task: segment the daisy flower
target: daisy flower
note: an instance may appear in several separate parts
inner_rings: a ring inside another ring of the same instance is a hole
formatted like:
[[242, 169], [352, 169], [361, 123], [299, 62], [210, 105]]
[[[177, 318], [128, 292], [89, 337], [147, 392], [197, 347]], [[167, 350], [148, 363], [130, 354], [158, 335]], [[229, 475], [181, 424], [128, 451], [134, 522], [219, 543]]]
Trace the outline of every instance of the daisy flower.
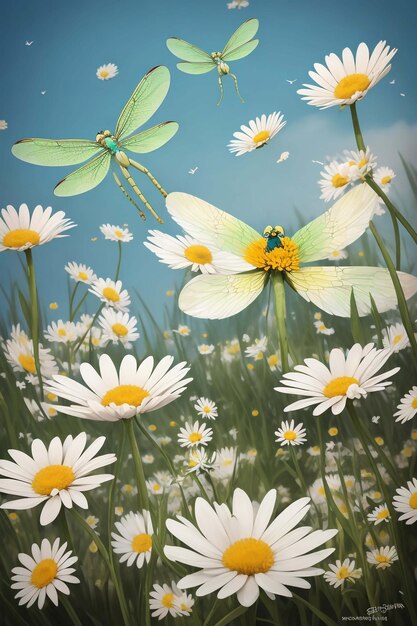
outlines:
[[205, 355], [209, 355], [213, 353], [215, 348], [213, 344], [207, 345], [209, 344], [202, 344], [198, 346], [198, 350], [200, 354]]
[[254, 344], [248, 346], [245, 350], [245, 356], [248, 358], [252, 358], [255, 360], [262, 360], [263, 356], [267, 349], [267, 344], [268, 340], [266, 336], [255, 340]]
[[275, 112], [267, 116], [264, 113], [261, 118], [257, 117], [256, 120], [249, 120], [249, 127], [244, 125], [240, 127], [242, 132], [238, 131], [233, 134], [233, 138], [228, 145], [229, 151], [237, 156], [247, 153], [264, 146], [285, 126], [284, 116], [279, 112]]
[[97, 280], [97, 276], [96, 276], [91, 268], [84, 264], [79, 264], [75, 262], [70, 262], [65, 266], [65, 270], [75, 282], [82, 282], [90, 285], [93, 281]]
[[165, 491], [167, 488], [159, 481], [155, 479], [151, 479], [146, 481], [146, 484], [149, 494], [154, 495], [163, 495]]
[[398, 560], [398, 555], [395, 547], [384, 546], [386, 547], [380, 547], [380, 548], [368, 551], [366, 555], [368, 562], [372, 565], [376, 565], [376, 569], [386, 569], [391, 566], [393, 562]]
[[199, 421], [195, 421], [194, 424], [186, 424], [184, 428], [180, 428], [180, 431], [178, 435], [178, 441], [181, 447], [192, 447], [201, 445], [206, 446], [212, 439], [213, 431], [211, 428], [207, 428], [203, 422], [200, 426]]
[[8, 127], [8, 122], [7, 124], [6, 120], [0, 120], [0, 130], [6, 130]]
[[397, 407], [398, 411], [394, 413], [394, 417], [397, 417], [396, 422], [404, 423], [412, 419], [416, 415], [417, 411], [417, 386], [413, 386], [413, 388], [401, 399], [400, 403]]
[[383, 346], [393, 352], [397, 353], [402, 350], [410, 346], [409, 338], [403, 325], [404, 324], [398, 323], [387, 328], [382, 330], [383, 340]]
[[40, 517], [40, 525], [47, 525], [57, 518], [62, 504], [67, 508], [72, 508], [73, 504], [88, 509], [88, 502], [82, 492], [94, 489], [103, 483], [114, 478], [112, 474], [89, 475], [91, 471], [115, 462], [116, 458], [114, 454], [95, 456], [105, 442], [106, 437], [99, 437], [86, 448], [87, 436], [84, 431], [74, 438], [69, 434], [62, 443], [60, 437], [54, 437], [47, 448], [40, 439], [34, 439], [31, 447], [32, 457], [18, 450], [11, 449], [8, 451], [15, 463], [5, 460], [0, 460], [0, 474], [8, 478], [0, 480], [0, 492], [21, 497], [19, 499], [3, 503], [0, 508], [13, 509], [29, 509], [45, 502]]
[[277, 352], [268, 356], [267, 359], [268, 366], [269, 366], [271, 371], [276, 371], [280, 368], [281, 362], [280, 356]]
[[179, 588], [198, 587], [196, 595], [203, 596], [217, 591], [217, 598], [223, 599], [236, 593], [238, 602], [247, 608], [256, 602], [261, 587], [271, 597], [277, 595], [292, 597], [288, 586], [310, 588], [310, 584], [304, 577], [321, 575], [324, 570], [312, 566], [325, 559], [333, 552], [334, 548], [311, 552], [318, 546], [326, 542], [336, 535], [336, 529], [311, 531], [311, 527], [304, 527], [293, 530], [310, 508], [310, 498], [301, 498], [286, 508], [270, 523], [275, 505], [277, 493], [275, 489], [270, 490], [256, 509], [244, 490], [236, 489], [233, 495], [233, 508], [231, 512], [226, 504], [214, 504], [214, 509], [204, 498], [198, 497], [195, 503], [196, 526], [179, 516], [177, 521], [168, 518], [166, 525], [172, 535], [186, 545], [187, 549], [174, 546], [165, 546], [164, 552], [170, 560], [201, 568], [197, 571], [184, 577], [178, 583]]
[[71, 567], [79, 558], [72, 555], [72, 551], [65, 552], [67, 545], [65, 541], [61, 546], [59, 537], [51, 544], [45, 537], [40, 544], [33, 543], [31, 549], [32, 555], [20, 552], [17, 557], [22, 565], [12, 569], [12, 589], [19, 590], [14, 598], [19, 600], [19, 606], [27, 604], [27, 609], [37, 601], [38, 608], [42, 609], [47, 597], [58, 607], [58, 591], [68, 595], [71, 593], [67, 584], [73, 584], [81, 583], [79, 579], [72, 574], [76, 569]]
[[115, 311], [110, 308], [105, 308], [98, 320], [99, 324], [103, 330], [102, 335], [103, 342], [107, 342], [111, 341], [115, 344], [119, 343], [123, 344], [126, 348], [131, 348], [131, 343], [137, 340], [141, 336], [137, 331], [137, 320], [135, 316], [130, 317], [129, 314], [122, 311]]
[[118, 280], [116, 282], [109, 278], [105, 279], [100, 278], [93, 282], [89, 291], [96, 296], [109, 307], [112, 307], [118, 310], [127, 311], [131, 301], [127, 290], [122, 290], [122, 281]]
[[122, 555], [120, 558], [120, 563], [126, 562], [129, 567], [136, 562], [136, 567], [141, 568], [144, 564], [144, 562], [149, 563], [151, 557], [153, 528], [151, 517], [149, 511], [143, 510], [142, 513], [138, 513], [131, 512], [121, 518], [121, 520], [115, 522], [115, 526], [120, 534], [113, 532], [111, 534], [113, 539], [112, 544], [114, 553]]
[[414, 478], [407, 482], [407, 487], [401, 487], [396, 490], [396, 495], [393, 499], [393, 506], [396, 511], [403, 514], [399, 517], [400, 521], [406, 520], [406, 524], [409, 525], [417, 522], [417, 478]]
[[377, 507], [370, 513], [367, 516], [367, 520], [377, 525], [383, 522], [388, 522], [390, 518], [390, 512], [385, 502]]
[[239, 271], [244, 271], [250, 269], [248, 264], [235, 255], [229, 252], [217, 250], [214, 246], [207, 246], [192, 237], [188, 235], [179, 235], [175, 237], [157, 230], [149, 230], [148, 241], [144, 241], [144, 245], [158, 257], [161, 263], [167, 264], [172, 269], [182, 269], [190, 267], [193, 272], [199, 271], [204, 274], [227, 273], [233, 273]]
[[303, 423], [301, 423], [296, 426], [294, 420], [291, 420], [291, 422], [285, 421], [281, 421], [281, 426], [274, 434], [278, 437], [275, 441], [281, 444], [281, 446], [290, 445], [298, 445], [302, 444], [306, 442], [306, 431], [303, 427]]
[[342, 195], [348, 186], [353, 182], [352, 171], [348, 163], [340, 163], [336, 161], [332, 161], [332, 162], [324, 166], [324, 170], [320, 172], [322, 178], [318, 183], [321, 188], [321, 194], [320, 198], [325, 200], [325, 202], [335, 199]]
[[171, 332], [174, 332], [182, 336], [188, 336], [191, 334], [191, 330], [188, 326], [184, 325], [180, 325], [179, 324], [178, 329], [175, 329]]
[[122, 228], [119, 226], [107, 224], [100, 225], [100, 230], [106, 239], [114, 241], [129, 242], [133, 240], [133, 236], [127, 228]]
[[31, 216], [27, 204], [21, 204], [18, 213], [12, 205], [7, 205], [7, 208], [1, 210], [0, 227], [0, 251], [9, 250], [22, 251], [40, 245], [44, 244], [56, 238], [67, 237], [61, 233], [76, 226], [70, 219], [64, 219], [65, 214], [62, 210], [52, 215], [52, 208], [48, 207], [44, 210], [41, 205], [37, 205]]
[[351, 170], [351, 178], [354, 180], [364, 177], [367, 173], [371, 171], [376, 167], [377, 163], [376, 157], [371, 152], [369, 147], [366, 147], [366, 150], [353, 151], [345, 150], [344, 155]]
[[81, 363], [80, 372], [85, 386], [66, 376], [57, 375], [45, 385], [45, 389], [71, 402], [70, 406], [56, 406], [58, 412], [83, 418], [101, 421], [115, 421], [129, 418], [139, 414], [156, 410], [168, 404], [180, 396], [192, 378], [184, 378], [189, 370], [183, 361], [170, 369], [174, 359], [172, 356], [165, 356], [154, 369], [154, 358], [150, 356], [143, 360], [139, 366], [134, 356], [126, 355], [121, 362], [119, 372], [108, 355], [104, 354], [99, 357], [100, 374], [88, 363]]
[[216, 451], [215, 462], [213, 466], [213, 473], [214, 477], [220, 480], [225, 480], [229, 479], [232, 475], [237, 464], [237, 447], [225, 447]]
[[96, 75], [100, 80], [108, 80], [115, 77], [118, 73], [119, 71], [118, 66], [112, 63], [108, 63], [97, 68]]
[[212, 469], [216, 461], [216, 453], [213, 453], [210, 457], [207, 452], [207, 451], [202, 448], [192, 448], [186, 460], [186, 465], [187, 467], [186, 474], [189, 474], [193, 472], [207, 471]]
[[354, 583], [356, 578], [357, 579], [361, 578], [362, 574], [362, 569], [360, 568], [355, 569], [355, 561], [347, 558], [342, 562], [338, 559], [335, 564], [329, 564], [330, 570], [324, 573], [323, 578], [332, 586], [336, 588], [343, 586], [346, 580]]
[[169, 613], [173, 618], [183, 615], [187, 615], [189, 611], [182, 610], [180, 607], [180, 603], [183, 599], [183, 595], [175, 583], [171, 580], [171, 586], [164, 584], [162, 586], [158, 584], [154, 584], [152, 590], [149, 595], [149, 605], [152, 612], [151, 615], [159, 620], [164, 619]]
[[[7, 360], [15, 372], [21, 372], [25, 373], [27, 377], [35, 377], [29, 379], [35, 382], [36, 368], [32, 341], [23, 342], [12, 339], [8, 339], [4, 347], [5, 355]], [[58, 372], [58, 366], [50, 350], [42, 347], [42, 344], [39, 344], [39, 356], [41, 373], [42, 377], [48, 377]]]
[[232, 0], [232, 2], [226, 4], [228, 9], [233, 9], [237, 8], [240, 9], [245, 8], [249, 6], [249, 1], [247, 0]]
[[284, 374], [280, 382], [286, 386], [274, 388], [277, 392], [305, 396], [305, 398], [285, 407], [284, 412], [299, 410], [313, 405], [317, 405], [313, 411], [314, 416], [320, 415], [331, 408], [333, 414], [338, 415], [344, 410], [347, 400], [364, 397], [369, 393], [383, 390], [392, 383], [388, 378], [398, 372], [400, 368], [396, 367], [386, 372], [376, 375], [391, 355], [391, 349], [376, 349], [372, 343], [367, 344], [363, 349], [357, 342], [348, 352], [346, 357], [341, 349], [337, 348], [332, 349], [329, 356], [329, 368], [315, 358], [308, 358], [304, 360], [305, 365], [299, 365], [294, 368], [295, 371]]
[[328, 327], [321, 321], [318, 320], [314, 322], [314, 325], [316, 329], [316, 333], [318, 334], [331, 335], [335, 332], [333, 328]]
[[218, 410], [215, 402], [204, 397], [197, 398], [194, 408], [201, 417], [205, 419], [216, 419], [218, 416]]
[[71, 322], [65, 322], [62, 320], [58, 320], [58, 322], [53, 322], [49, 325], [44, 333], [44, 337], [50, 342], [67, 344], [74, 341], [77, 337], [77, 331], [75, 323]]
[[345, 259], [349, 256], [345, 250], [333, 250], [328, 257], [328, 260], [332, 261], [336, 261]]
[[392, 169], [388, 167], [383, 166], [374, 171], [373, 176], [376, 183], [382, 188], [384, 192], [388, 192], [391, 184], [396, 175]]
[[325, 57], [326, 66], [318, 63], [314, 64], [315, 71], [309, 71], [310, 78], [315, 81], [316, 85], [303, 84], [304, 89], [296, 91], [309, 104], [323, 109], [333, 106], [351, 105], [363, 97], [383, 78], [387, 75], [391, 68], [390, 61], [396, 53], [397, 49], [390, 50], [385, 41], [380, 41], [370, 55], [368, 47], [364, 42], [360, 43], [357, 49], [355, 58], [350, 48], [344, 48], [341, 60], [334, 52]]

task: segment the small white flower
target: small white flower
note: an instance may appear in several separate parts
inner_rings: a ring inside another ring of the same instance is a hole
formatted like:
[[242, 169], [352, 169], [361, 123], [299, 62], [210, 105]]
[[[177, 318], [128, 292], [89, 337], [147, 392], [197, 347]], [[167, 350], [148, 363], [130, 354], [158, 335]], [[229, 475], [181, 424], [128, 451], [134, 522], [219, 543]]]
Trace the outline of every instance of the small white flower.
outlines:
[[281, 423], [281, 427], [274, 433], [277, 437], [276, 442], [282, 446], [289, 445], [298, 445], [306, 443], [306, 431], [303, 427], [303, 424], [301, 423], [296, 426], [294, 420], [290, 420], [292, 422], [284, 421]]
[[265, 336], [259, 339], [255, 339], [255, 341], [252, 345], [248, 346], [245, 350], [245, 356], [248, 358], [252, 358], [255, 360], [262, 360], [263, 356], [267, 349], [268, 338]]
[[96, 72], [96, 76], [101, 80], [108, 80], [113, 78], [117, 75], [119, 71], [118, 66], [112, 63], [108, 63], [99, 67]]
[[367, 516], [368, 521], [374, 523], [375, 526], [383, 522], [388, 522], [390, 518], [390, 512], [385, 502], [377, 507], [369, 514]]
[[228, 9], [233, 9], [237, 8], [240, 9], [245, 8], [249, 6], [249, 1], [247, 0], [232, 0], [232, 2], [226, 4]]
[[202, 472], [207, 471], [212, 469], [216, 461], [216, 452], [209, 456], [206, 450], [202, 448], [192, 448], [190, 451], [186, 460], [186, 474], [189, 474], [193, 472]]
[[65, 322], [62, 320], [58, 320], [58, 322], [53, 322], [49, 325], [44, 333], [45, 338], [50, 342], [67, 344], [73, 342], [77, 337], [77, 332], [76, 325], [72, 322]]
[[362, 572], [361, 568], [355, 569], [355, 561], [347, 558], [342, 562], [338, 559], [335, 564], [329, 564], [330, 570], [325, 572], [323, 576], [327, 583], [336, 588], [343, 586], [346, 581], [355, 582], [355, 579], [358, 579], [362, 577]]
[[208, 345], [209, 344], [202, 344], [198, 346], [198, 350], [200, 354], [205, 355], [209, 355], [213, 353], [215, 348], [216, 347], [212, 344]]
[[119, 226], [107, 224], [100, 225], [100, 230], [107, 240], [125, 242], [123, 243], [129, 242], [133, 240], [133, 236], [127, 228], [122, 228]]
[[115, 526], [120, 534], [113, 532], [111, 533], [113, 540], [111, 543], [116, 554], [121, 554], [120, 563], [125, 563], [129, 567], [136, 562], [137, 568], [141, 568], [145, 562], [149, 563], [151, 557], [153, 528], [151, 517], [149, 511], [143, 510], [142, 513], [136, 512], [131, 512], [122, 517], [120, 521], [115, 522]]
[[390, 349], [391, 351], [396, 353], [410, 346], [409, 339], [404, 326], [400, 322], [382, 330], [383, 338], [383, 344], [384, 348]]
[[207, 428], [203, 422], [200, 426], [199, 421], [195, 421], [194, 424], [186, 424], [184, 428], [180, 428], [180, 431], [178, 435], [178, 440], [181, 447], [192, 447], [201, 445], [206, 446], [212, 439], [213, 431], [211, 428]]
[[91, 268], [84, 264], [79, 264], [75, 262], [69, 262], [65, 267], [65, 271], [69, 274], [72, 279], [77, 282], [84, 282], [82, 283], [90, 284], [98, 278], [96, 276]]
[[416, 415], [417, 411], [417, 386], [413, 386], [411, 390], [401, 399], [400, 403], [397, 407], [397, 412], [393, 414], [396, 418], [396, 422], [404, 423], [412, 419]]
[[389, 191], [392, 182], [396, 175], [392, 169], [388, 167], [382, 166], [384, 167], [380, 167], [374, 172], [373, 177], [376, 183], [382, 188], [385, 193]]
[[207, 419], [216, 419], [218, 416], [218, 410], [216, 405], [214, 401], [208, 400], [210, 399], [203, 397], [199, 397], [194, 406], [197, 412], [202, 418]]
[[18, 213], [12, 205], [7, 205], [7, 208], [1, 210], [2, 217], [0, 219], [0, 252], [7, 250], [23, 251], [36, 246], [44, 244], [56, 238], [67, 237], [63, 233], [67, 230], [76, 226], [70, 219], [64, 218], [65, 214], [62, 210], [52, 215], [52, 208], [48, 207], [44, 210], [40, 204], [36, 206], [31, 216], [27, 204], [21, 204]]
[[407, 481], [407, 487], [401, 487], [396, 490], [396, 494], [393, 499], [393, 506], [396, 511], [403, 514], [399, 517], [400, 521], [406, 520], [407, 525], [413, 524], [417, 522], [417, 478]]
[[260, 119], [258, 116], [255, 120], [249, 120], [249, 127], [244, 125], [240, 127], [241, 130], [233, 134], [233, 138], [228, 145], [230, 152], [239, 156], [265, 146], [285, 125], [284, 116], [279, 112], [275, 112], [267, 116], [263, 114]]
[[376, 565], [376, 569], [386, 569], [391, 566], [393, 562], [398, 560], [398, 555], [395, 547], [385, 546], [367, 552], [366, 556], [369, 563], [373, 565]]
[[337, 261], [342, 260], [347, 258], [348, 256], [347, 252], [344, 250], [335, 250], [329, 255], [328, 260], [333, 261]]
[[[173, 618], [183, 615], [189, 615], [189, 610], [184, 610], [179, 607], [185, 595], [179, 590], [173, 580], [170, 587], [166, 584], [161, 585], [157, 584], [154, 584], [149, 598], [149, 605], [152, 612], [151, 615], [159, 620], [164, 619], [169, 613]], [[189, 602], [186, 604], [191, 608], [192, 604], [189, 606]]]
[[116, 311], [110, 308], [105, 308], [98, 320], [98, 321], [103, 330], [102, 337], [103, 342], [107, 342], [111, 341], [115, 344], [120, 343], [128, 349], [131, 348], [131, 342], [135, 342], [141, 335], [137, 332], [137, 319], [122, 311]]
[[335, 199], [342, 195], [348, 187], [355, 179], [351, 168], [348, 163], [340, 163], [336, 161], [333, 161], [324, 166], [324, 170], [320, 173], [322, 177], [319, 183], [322, 192], [320, 198], [325, 200], [325, 202]]
[[318, 320], [314, 322], [314, 325], [316, 329], [317, 334], [331, 335], [335, 332], [333, 328], [328, 327], [321, 321]]
[[8, 122], [7, 124], [6, 120], [0, 120], [0, 130], [6, 130], [8, 127]]
[[109, 278], [106, 279], [100, 278], [93, 282], [89, 290], [92, 293], [96, 296], [109, 307], [115, 308], [116, 310], [127, 311], [131, 301], [127, 290], [122, 290], [122, 281], [118, 280], [116, 282]]
[[188, 326], [184, 325], [180, 325], [177, 327], [179, 328], [172, 331], [182, 336], [188, 336], [191, 334], [191, 330]]

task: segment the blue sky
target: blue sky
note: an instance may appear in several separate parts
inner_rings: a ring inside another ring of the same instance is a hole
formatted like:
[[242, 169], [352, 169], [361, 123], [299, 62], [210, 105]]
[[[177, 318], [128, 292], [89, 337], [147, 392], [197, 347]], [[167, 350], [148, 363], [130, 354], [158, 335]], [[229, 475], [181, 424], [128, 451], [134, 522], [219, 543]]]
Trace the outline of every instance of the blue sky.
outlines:
[[[56, 198], [51, 190], [72, 168], [43, 168], [20, 162], [9, 153], [12, 144], [23, 137], [93, 138], [100, 128], [113, 128], [121, 108], [145, 72], [157, 64], [167, 65], [171, 72], [171, 88], [165, 101], [148, 125], [170, 119], [180, 122], [180, 130], [171, 142], [153, 154], [143, 155], [142, 162], [158, 177], [168, 191], [185, 191], [201, 197], [238, 216], [260, 230], [268, 223], [282, 223], [288, 231], [298, 223], [293, 210], [296, 206], [308, 220], [324, 211], [317, 184], [320, 167], [312, 162], [354, 146], [348, 111], [320, 111], [303, 103], [296, 93], [315, 61], [321, 62], [329, 51], [339, 53], [346, 46], [355, 48], [362, 39], [372, 48], [381, 38], [399, 49], [390, 75], [358, 105], [365, 138], [379, 157], [379, 163], [398, 168], [398, 150], [414, 160], [417, 136], [416, 83], [410, 68], [417, 51], [415, 29], [417, 6], [407, 0], [369, 0], [341, 5], [331, 0], [252, 0], [247, 10], [227, 10], [225, 1], [170, 0], [72, 0], [71, 4], [52, 1], [22, 0], [3, 8], [1, 93], [0, 118], [8, 121], [8, 130], [0, 132], [1, 205], [27, 203], [31, 209], [37, 204], [64, 210], [78, 225], [67, 239], [57, 240], [35, 251], [41, 302], [59, 301], [60, 307], [50, 318], [65, 317], [66, 285], [65, 263], [73, 260], [91, 265], [100, 277], [114, 275], [117, 246], [103, 239], [98, 229], [100, 223], [128, 224], [136, 239], [124, 247], [121, 277], [127, 289], [135, 288], [143, 295], [158, 318], [167, 290], [182, 278], [164, 266], [142, 245], [147, 229], [158, 226], [150, 216], [144, 225], [137, 217], [134, 209], [121, 195], [110, 176], [93, 192], [70, 198]], [[260, 19], [259, 46], [252, 55], [231, 65], [246, 103], [241, 104], [234, 91], [232, 80], [226, 77], [224, 102], [218, 107], [217, 75], [189, 76], [178, 71], [164, 41], [170, 36], [180, 36], [211, 52], [221, 48], [236, 27], [251, 16]], [[234, 131], [251, 118], [277, 110], [283, 111], [288, 125], [265, 149], [237, 158], [229, 154], [226, 146]], [[6, 252], [0, 257], [1, 282], [7, 286], [11, 277], [20, 276], [16, 255]], [[135, 180], [162, 215], [165, 211], [162, 198], [139, 172]], [[95, 74], [98, 65], [115, 62], [121, 73], [111, 81], [99, 81]], [[284, 149], [290, 152], [289, 160], [277, 166], [276, 159]], [[172, 234], [179, 231], [167, 218], [164, 229]], [[189, 168], [199, 166], [195, 176], [188, 175]], [[298, 79], [292, 86], [285, 79]], [[35, 43], [25, 47], [26, 39]]]

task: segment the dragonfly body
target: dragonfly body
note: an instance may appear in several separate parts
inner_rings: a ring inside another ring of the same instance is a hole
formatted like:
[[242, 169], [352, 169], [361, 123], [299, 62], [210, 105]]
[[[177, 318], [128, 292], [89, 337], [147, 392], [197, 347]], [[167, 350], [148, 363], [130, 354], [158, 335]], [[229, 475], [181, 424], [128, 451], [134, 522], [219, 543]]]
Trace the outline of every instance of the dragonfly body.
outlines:
[[272, 226], [268, 226], [264, 229], [263, 236], [266, 240], [266, 251], [269, 252], [273, 251], [276, 248], [282, 247], [282, 239], [284, 236], [284, 229], [278, 225], [273, 228]]

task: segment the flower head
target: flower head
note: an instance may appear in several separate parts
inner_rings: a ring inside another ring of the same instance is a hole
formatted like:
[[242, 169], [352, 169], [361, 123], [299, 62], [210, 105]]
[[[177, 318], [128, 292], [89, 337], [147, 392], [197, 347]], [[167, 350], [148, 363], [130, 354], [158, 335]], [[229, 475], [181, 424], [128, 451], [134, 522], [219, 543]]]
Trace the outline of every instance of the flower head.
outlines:
[[377, 569], [386, 569], [391, 566], [393, 562], [398, 560], [398, 555], [395, 547], [386, 546], [380, 548], [368, 551], [366, 555], [367, 560], [370, 564], [375, 565]]
[[[171, 586], [164, 584], [162, 586], [158, 584], [154, 584], [149, 598], [149, 604], [152, 616], [161, 620], [167, 616], [168, 614], [175, 618], [184, 615], [189, 615], [192, 607], [194, 603], [191, 596], [188, 596], [179, 590], [174, 581], [171, 581]], [[182, 604], [184, 604], [184, 608], [180, 608]]]
[[397, 412], [393, 414], [396, 418], [396, 422], [404, 423], [412, 419], [417, 413], [417, 386], [413, 386], [413, 388], [401, 399], [400, 403], [397, 407]]
[[62, 210], [52, 215], [52, 208], [48, 207], [44, 210], [41, 205], [37, 205], [31, 216], [27, 204], [21, 204], [18, 213], [13, 206], [7, 204], [7, 208], [1, 210], [0, 227], [0, 251], [9, 250], [22, 251], [40, 245], [44, 244], [56, 238], [61, 238], [68, 235], [61, 234], [67, 230], [76, 226], [67, 218], [64, 219], [65, 214]]
[[133, 240], [133, 236], [127, 228], [123, 228], [119, 226], [107, 224], [100, 225], [100, 230], [104, 236], [108, 240], [122, 242], [129, 242]]
[[186, 424], [184, 428], [180, 428], [180, 431], [178, 435], [178, 441], [181, 447], [193, 447], [202, 445], [205, 446], [212, 440], [213, 429], [209, 428], [203, 423], [200, 425], [198, 421], [195, 421], [194, 424]]
[[131, 302], [127, 290], [122, 290], [122, 281], [118, 280], [116, 282], [109, 278], [106, 279], [100, 278], [93, 282], [89, 290], [92, 293], [100, 299], [108, 307], [112, 307], [117, 310], [127, 311]]
[[402, 323], [397, 323], [387, 328], [382, 330], [383, 340], [383, 346], [393, 352], [398, 352], [404, 349], [410, 345], [409, 339], [405, 328]]
[[122, 311], [116, 311], [110, 308], [105, 308], [98, 320], [99, 324], [103, 330], [102, 335], [103, 342], [107, 342], [111, 341], [115, 344], [120, 343], [127, 348], [131, 348], [131, 342], [135, 342], [141, 335], [137, 332], [137, 321], [136, 317], [130, 317], [129, 314]]
[[355, 579], [361, 578], [362, 574], [361, 568], [355, 568], [355, 561], [347, 558], [342, 562], [338, 559], [335, 564], [329, 564], [330, 570], [324, 573], [324, 579], [332, 586], [336, 588], [344, 585], [345, 581], [355, 582]]
[[276, 442], [280, 443], [281, 446], [290, 445], [300, 445], [306, 443], [306, 431], [303, 427], [303, 424], [301, 423], [296, 426], [294, 420], [291, 420], [291, 422], [286, 421], [282, 421], [281, 426], [275, 433], [277, 437]]
[[82, 282], [88, 284], [90, 284], [98, 278], [96, 276], [91, 268], [84, 264], [79, 264], [75, 262], [70, 262], [65, 266], [65, 270], [75, 282]]
[[373, 510], [367, 517], [368, 521], [374, 523], [375, 526], [383, 522], [388, 522], [390, 518], [390, 512], [385, 502], [373, 509]]
[[115, 77], [117, 75], [119, 71], [118, 66], [112, 63], [108, 63], [99, 67], [96, 72], [96, 74], [97, 78], [104, 81], [104, 80], [108, 80]]
[[234, 153], [238, 156], [262, 147], [266, 145], [285, 125], [284, 116], [279, 112], [275, 112], [267, 116], [264, 113], [260, 118], [258, 117], [254, 120], [249, 120], [249, 127], [242, 124], [241, 131], [233, 133], [233, 138], [228, 145], [230, 152]]
[[200, 416], [205, 419], [216, 419], [218, 416], [218, 410], [215, 402], [204, 397], [198, 398], [194, 407]]
[[401, 487], [396, 490], [396, 494], [393, 499], [393, 506], [396, 511], [403, 514], [399, 517], [400, 522], [404, 520], [406, 524], [409, 525], [417, 522], [417, 478], [414, 478], [407, 482], [407, 487]]
[[144, 565], [145, 559], [148, 564], [151, 557], [153, 528], [151, 517], [149, 511], [143, 510], [142, 513], [136, 512], [131, 512], [121, 518], [120, 521], [116, 521], [115, 525], [120, 534], [112, 532], [113, 541], [111, 542], [115, 553], [121, 555], [120, 559], [120, 563], [126, 562], [126, 566], [132, 566], [136, 561], [136, 565], [139, 569]]

